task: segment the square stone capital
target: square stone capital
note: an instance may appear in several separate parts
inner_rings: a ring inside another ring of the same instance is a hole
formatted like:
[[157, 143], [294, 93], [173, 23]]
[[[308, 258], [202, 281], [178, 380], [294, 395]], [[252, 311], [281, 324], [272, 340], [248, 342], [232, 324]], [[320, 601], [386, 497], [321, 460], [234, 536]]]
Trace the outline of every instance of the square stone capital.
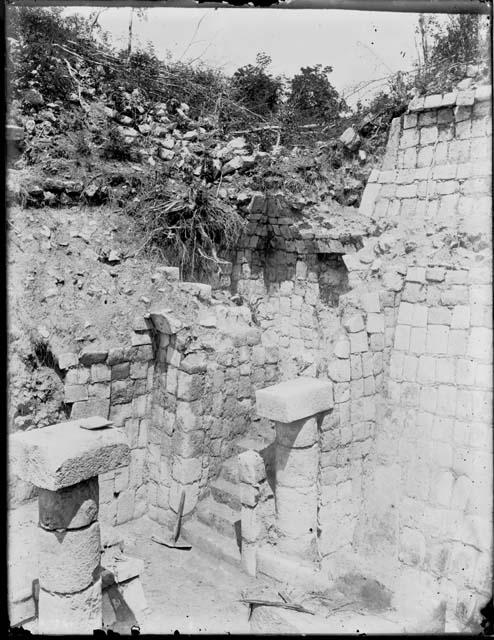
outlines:
[[13, 470], [20, 478], [44, 489], [55, 491], [78, 483], [129, 463], [130, 451], [126, 436], [123, 430], [108, 426], [100, 429], [85, 429], [82, 425], [94, 419], [89, 418], [56, 424], [43, 428], [15, 434], [9, 438], [9, 460]]
[[328, 380], [305, 377], [299, 377], [256, 391], [256, 409], [258, 415], [278, 422], [289, 423], [306, 418], [331, 409], [333, 405], [332, 383]]

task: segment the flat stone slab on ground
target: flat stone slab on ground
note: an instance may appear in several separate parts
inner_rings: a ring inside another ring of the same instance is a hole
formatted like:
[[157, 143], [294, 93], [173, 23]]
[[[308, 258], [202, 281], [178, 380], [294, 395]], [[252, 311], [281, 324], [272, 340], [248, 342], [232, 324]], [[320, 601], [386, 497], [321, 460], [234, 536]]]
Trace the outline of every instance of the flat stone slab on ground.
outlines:
[[76, 484], [82, 481], [127, 464], [130, 458], [130, 451], [124, 431], [111, 427], [89, 430], [80, 427], [83, 420], [75, 420], [13, 435], [9, 442], [9, 459], [16, 474], [23, 479], [39, 487], [53, 491]]
[[290, 423], [331, 409], [333, 405], [332, 385], [330, 381], [306, 377], [299, 377], [256, 391], [256, 409], [259, 416], [284, 423]]

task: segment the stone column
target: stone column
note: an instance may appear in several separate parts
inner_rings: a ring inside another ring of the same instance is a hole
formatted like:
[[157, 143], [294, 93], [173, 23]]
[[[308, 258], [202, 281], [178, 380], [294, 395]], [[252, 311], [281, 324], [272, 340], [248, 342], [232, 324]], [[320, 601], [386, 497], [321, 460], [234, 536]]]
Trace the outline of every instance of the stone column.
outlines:
[[9, 456], [18, 476], [38, 487], [39, 521], [37, 536], [37, 550], [39, 557], [39, 609], [38, 614], [39, 634], [92, 634], [94, 629], [102, 629], [102, 591], [100, 573], [101, 543], [98, 516], [99, 495], [98, 478], [100, 474], [129, 463], [130, 451], [123, 430], [111, 428], [109, 421], [99, 418], [86, 418], [14, 435], [9, 442]]
[[256, 558], [257, 548], [261, 532], [261, 519], [258, 508], [261, 495], [261, 483], [265, 482], [266, 476], [264, 462], [257, 451], [249, 450], [238, 455], [241, 510], [241, 535], [242, 539], [241, 550], [241, 558], [242, 566], [249, 575], [256, 576]]
[[317, 555], [317, 478], [319, 458], [317, 414], [327, 411], [333, 406], [332, 385], [328, 380], [301, 377], [274, 385], [256, 392], [257, 414], [275, 421], [276, 428], [275, 455], [275, 479], [276, 525], [279, 537], [278, 547], [280, 551], [307, 559], [315, 559]]

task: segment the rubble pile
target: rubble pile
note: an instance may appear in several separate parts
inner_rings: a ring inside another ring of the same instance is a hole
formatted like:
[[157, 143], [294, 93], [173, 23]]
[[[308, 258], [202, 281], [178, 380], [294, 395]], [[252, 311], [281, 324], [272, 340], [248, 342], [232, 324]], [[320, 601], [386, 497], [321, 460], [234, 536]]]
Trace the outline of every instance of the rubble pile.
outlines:
[[22, 178], [17, 186], [11, 174], [8, 183], [8, 200], [30, 207], [75, 205], [80, 203], [98, 205], [110, 200], [125, 202], [137, 193], [140, 176], [155, 172], [189, 184], [196, 182], [214, 187], [215, 193], [220, 199], [242, 204], [249, 201], [251, 193], [258, 190], [287, 190], [301, 206], [326, 199], [334, 199], [345, 206], [357, 206], [366, 181], [377, 158], [359, 148], [363, 137], [351, 128], [342, 137], [318, 142], [311, 148], [274, 146], [269, 152], [261, 150], [260, 144], [251, 142], [249, 131], [225, 133], [215, 116], [190, 117], [190, 106], [173, 99], [165, 103], [148, 99], [141, 90], [100, 93], [86, 74], [79, 93], [70, 94], [68, 103], [61, 100], [46, 102], [40, 92], [34, 89], [26, 92], [22, 100], [13, 100], [9, 109], [7, 135], [10, 142], [11, 165]]

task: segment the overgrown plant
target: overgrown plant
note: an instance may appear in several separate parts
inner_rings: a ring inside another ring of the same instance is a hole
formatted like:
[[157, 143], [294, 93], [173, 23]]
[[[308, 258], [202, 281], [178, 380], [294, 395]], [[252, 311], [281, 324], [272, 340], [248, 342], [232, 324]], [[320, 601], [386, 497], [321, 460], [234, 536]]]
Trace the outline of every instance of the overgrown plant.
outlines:
[[433, 88], [437, 91], [450, 91], [456, 83], [465, 77], [466, 64], [483, 65], [488, 68], [491, 57], [490, 50], [491, 45], [489, 24], [488, 17], [480, 15], [462, 14], [460, 15], [450, 15], [441, 20], [434, 16], [420, 16], [416, 32], [420, 36], [419, 63], [415, 83], [420, 93], [426, 93]]
[[216, 187], [207, 188], [203, 185], [168, 185], [166, 176], [158, 172], [144, 181], [136, 197], [126, 205], [126, 213], [134, 220], [136, 231], [145, 240], [137, 252], [146, 251], [157, 252], [163, 260], [180, 265], [182, 277], [202, 279], [220, 271], [223, 260], [219, 257], [220, 251], [233, 248], [247, 222], [235, 208], [216, 197]]

